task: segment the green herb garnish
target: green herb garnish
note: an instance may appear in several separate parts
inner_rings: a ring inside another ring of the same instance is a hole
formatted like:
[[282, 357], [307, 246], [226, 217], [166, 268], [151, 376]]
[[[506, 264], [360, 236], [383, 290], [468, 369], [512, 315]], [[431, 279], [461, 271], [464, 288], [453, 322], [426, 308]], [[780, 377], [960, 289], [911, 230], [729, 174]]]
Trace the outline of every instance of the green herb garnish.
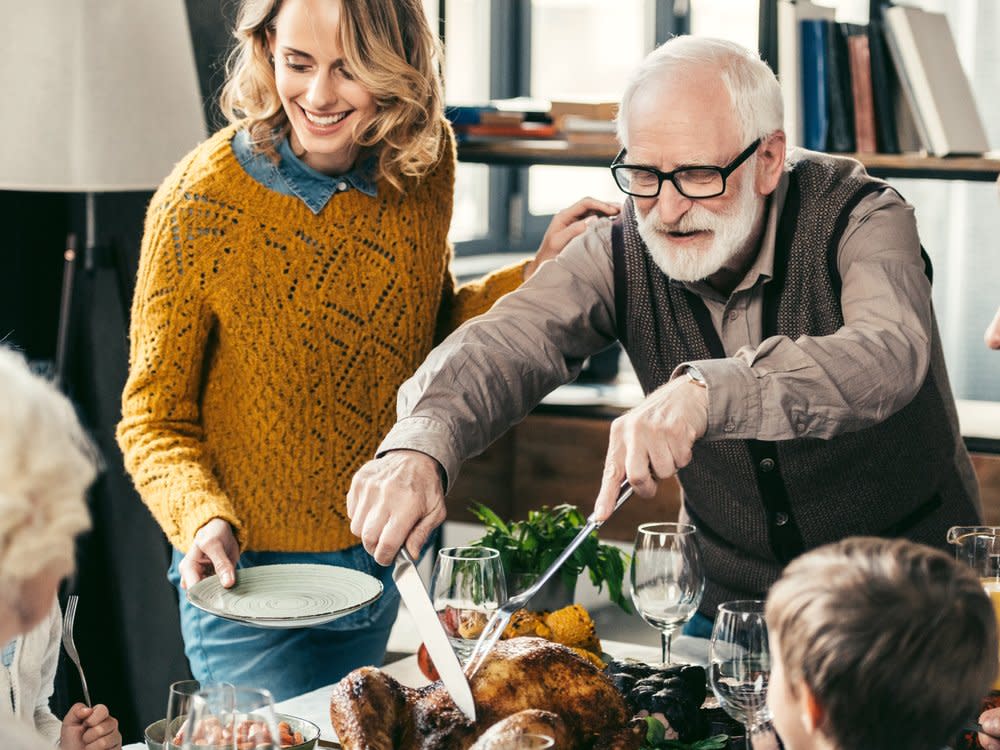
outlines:
[[691, 743], [687, 743], [672, 739], [665, 739], [665, 726], [656, 718], [648, 715], [645, 719], [647, 726], [646, 738], [641, 750], [725, 750], [729, 744], [729, 735], [720, 734]]
[[[510, 579], [520, 575], [537, 576], [553, 562], [586, 523], [586, 518], [576, 506], [565, 504], [529, 511], [527, 520], [506, 523], [489, 508], [481, 503], [473, 503], [469, 509], [488, 529], [484, 536], [471, 545], [491, 547], [499, 551], [504, 571]], [[633, 613], [631, 604], [622, 592], [627, 555], [615, 546], [600, 543], [596, 532], [586, 539], [561, 568], [560, 572], [565, 584], [572, 587], [580, 573], [587, 568], [591, 582], [601, 590], [607, 584], [609, 598], [626, 612]]]

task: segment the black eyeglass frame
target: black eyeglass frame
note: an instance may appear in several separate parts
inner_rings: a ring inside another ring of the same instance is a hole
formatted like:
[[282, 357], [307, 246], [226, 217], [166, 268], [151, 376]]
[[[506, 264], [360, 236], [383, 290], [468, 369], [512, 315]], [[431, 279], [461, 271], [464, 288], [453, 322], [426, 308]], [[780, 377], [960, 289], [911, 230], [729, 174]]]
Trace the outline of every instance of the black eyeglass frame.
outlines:
[[[642, 166], [619, 163], [626, 153], [627, 149], [623, 147], [611, 164], [610, 167], [615, 183], [622, 192], [633, 197], [648, 198], [655, 198], [659, 196], [664, 181], [669, 180], [681, 195], [692, 200], [699, 200], [717, 197], [725, 193], [728, 177], [759, 148], [764, 139], [758, 138], [726, 166], [719, 166], [709, 165], [701, 166], [697, 165], [679, 168], [670, 172], [663, 172], [651, 166]], [[706, 195], [692, 196], [687, 194], [679, 183], [677, 176], [685, 172], [706, 170], [715, 171], [720, 175], [722, 183], [721, 188], [718, 192]], [[625, 189], [619, 181], [616, 172], [622, 169], [639, 170], [655, 175], [658, 179], [657, 191], [651, 195], [633, 193]]]

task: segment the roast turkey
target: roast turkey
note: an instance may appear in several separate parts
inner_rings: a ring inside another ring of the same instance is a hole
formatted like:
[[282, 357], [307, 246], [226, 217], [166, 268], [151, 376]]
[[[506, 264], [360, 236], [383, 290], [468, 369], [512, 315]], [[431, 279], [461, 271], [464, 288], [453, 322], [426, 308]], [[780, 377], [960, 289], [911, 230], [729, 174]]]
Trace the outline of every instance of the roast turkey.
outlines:
[[[565, 730], [557, 739], [557, 748], [591, 748], [599, 734], [607, 737], [626, 727], [629, 715], [623, 696], [600, 670], [567, 647], [538, 638], [525, 637], [498, 642], [470, 683], [477, 711], [477, 721], [473, 724], [462, 714], [439, 681], [418, 689], [406, 687], [377, 668], [365, 667], [351, 672], [335, 686], [331, 699], [331, 722], [345, 750], [468, 750], [493, 724], [526, 710], [537, 712], [532, 721], [552, 722], [544, 716], [539, 719], [538, 712], [549, 712], [559, 718]], [[509, 731], [530, 731], [513, 722]], [[524, 727], [533, 723], [525, 720]]]

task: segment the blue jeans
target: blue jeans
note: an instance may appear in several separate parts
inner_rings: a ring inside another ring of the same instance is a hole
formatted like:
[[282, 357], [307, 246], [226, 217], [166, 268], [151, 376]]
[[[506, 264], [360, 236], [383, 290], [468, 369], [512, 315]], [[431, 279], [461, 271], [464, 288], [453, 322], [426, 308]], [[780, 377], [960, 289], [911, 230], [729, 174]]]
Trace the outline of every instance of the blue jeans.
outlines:
[[711, 638], [714, 621], [701, 613], [697, 611], [684, 626], [682, 630], [682, 635], [698, 638], [707, 639]]
[[269, 689], [278, 701], [336, 682], [353, 669], [367, 665], [379, 666], [383, 663], [388, 637], [398, 611], [399, 595], [391, 579], [392, 567], [380, 567], [360, 544], [342, 551], [321, 553], [244, 552], [239, 559], [238, 568], [281, 563], [307, 563], [335, 565], [361, 570], [380, 580], [384, 588], [382, 596], [372, 605], [325, 624], [304, 629], [266, 629], [250, 627], [211, 615], [191, 605], [179, 585], [178, 567], [183, 555], [175, 549], [167, 578], [179, 591], [181, 630], [193, 677], [203, 682], [223, 682]]

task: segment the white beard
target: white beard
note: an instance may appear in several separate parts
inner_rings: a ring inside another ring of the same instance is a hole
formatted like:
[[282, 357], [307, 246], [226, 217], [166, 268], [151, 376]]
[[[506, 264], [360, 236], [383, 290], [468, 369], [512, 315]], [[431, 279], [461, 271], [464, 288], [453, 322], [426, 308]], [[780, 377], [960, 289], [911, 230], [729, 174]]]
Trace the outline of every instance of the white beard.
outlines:
[[[638, 232], [655, 264], [671, 279], [691, 282], [708, 278], [720, 270], [732, 259], [741, 254], [763, 218], [766, 202], [749, 186], [743, 186], [731, 211], [724, 214], [713, 213], [695, 201], [676, 224], [666, 225], [659, 221], [655, 207], [644, 215], [636, 206]], [[706, 249], [673, 243], [667, 232], [688, 232], [705, 230], [712, 231], [710, 246]], [[673, 189], [664, 185], [664, 189]]]

